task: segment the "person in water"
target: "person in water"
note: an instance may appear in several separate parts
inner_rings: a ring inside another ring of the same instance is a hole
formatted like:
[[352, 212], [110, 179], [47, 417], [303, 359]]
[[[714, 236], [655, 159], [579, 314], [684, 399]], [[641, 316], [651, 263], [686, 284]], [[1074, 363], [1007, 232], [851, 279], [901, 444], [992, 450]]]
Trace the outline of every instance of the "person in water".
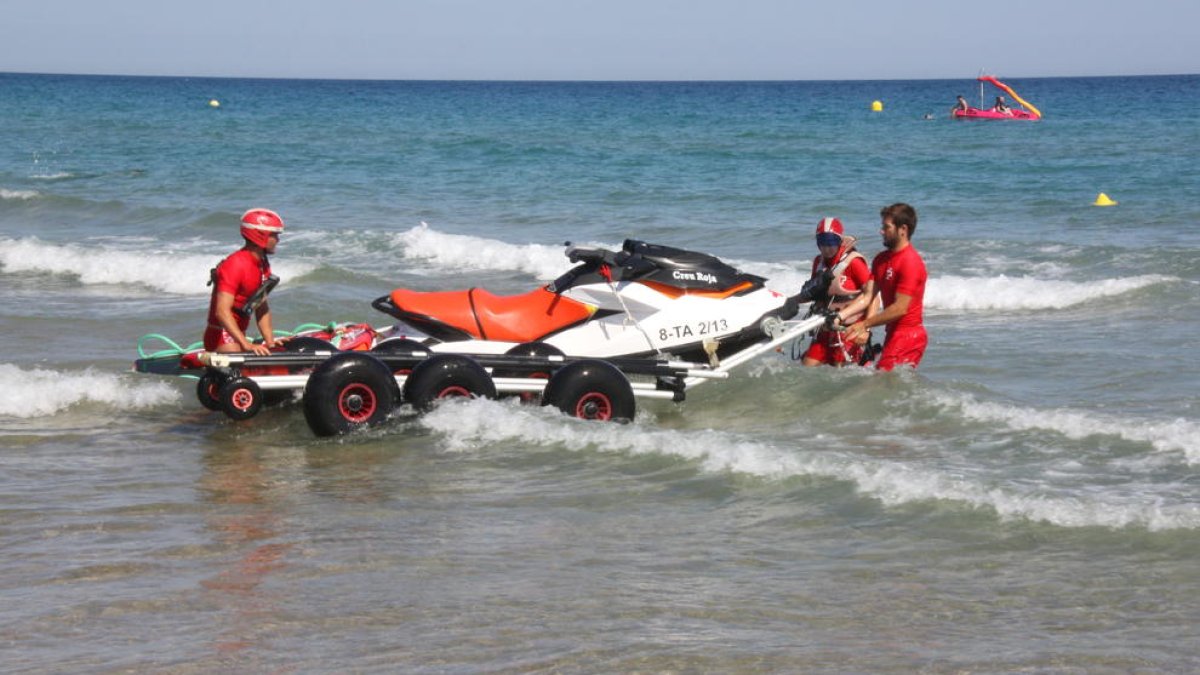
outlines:
[[[865, 257], [855, 249], [855, 237], [845, 235], [842, 223], [836, 218], [822, 218], [816, 229], [816, 244], [820, 253], [813, 260], [811, 277], [804, 287], [814, 303], [814, 310], [840, 310], [861, 295], [871, 276]], [[865, 335], [857, 342], [847, 339], [846, 333], [823, 328], [813, 338], [802, 359], [802, 366], [832, 365], [837, 366], [860, 363], [863, 353], [863, 346], [870, 335]], [[860, 319], [866, 312], [865, 306], [861, 311], [847, 316], [847, 321]]]
[[968, 110], [969, 106], [966, 100], [962, 95], [958, 95], [955, 106], [954, 106], [953, 110], [958, 111], [964, 111]]
[[[267, 355], [276, 344], [273, 333], [271, 315], [266, 296], [278, 281], [277, 277], [272, 276], [268, 256], [274, 253], [284, 224], [278, 214], [268, 209], [254, 208], [242, 215], [240, 232], [244, 240], [244, 246], [221, 261], [211, 272], [210, 283], [213, 287], [203, 341], [204, 350], [222, 352], [252, 352], [259, 355]], [[252, 343], [246, 334], [252, 314], [263, 339], [261, 343]]]
[[[856, 342], [863, 340], [871, 327], [885, 325], [885, 342], [876, 366], [879, 370], [891, 370], [900, 365], [908, 365], [915, 369], [922, 359], [928, 340], [923, 323], [923, 298], [928, 274], [923, 259], [911, 242], [918, 221], [914, 207], [904, 203], [896, 203], [881, 209], [881, 232], [884, 249], [872, 261], [872, 278], [866, 285], [860, 297], [839, 311], [838, 318], [842, 324], [848, 324], [846, 339]], [[877, 313], [868, 313], [865, 318], [857, 319], [858, 314], [880, 301], [883, 309]]]
[[997, 96], [992, 110], [995, 112], [1005, 114], [1011, 114], [1011, 109], [1007, 106], [1003, 96]]

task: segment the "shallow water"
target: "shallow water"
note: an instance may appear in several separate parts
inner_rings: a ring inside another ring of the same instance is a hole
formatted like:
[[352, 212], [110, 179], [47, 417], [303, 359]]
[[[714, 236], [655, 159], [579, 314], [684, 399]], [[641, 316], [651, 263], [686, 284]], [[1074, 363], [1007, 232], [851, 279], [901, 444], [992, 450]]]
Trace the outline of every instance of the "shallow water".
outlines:
[[[1200, 615], [1200, 435], [1195, 360], [1186, 358], [1199, 310], [1196, 77], [1051, 79], [1009, 83], [1047, 114], [1042, 123], [953, 123], [942, 114], [970, 82], [680, 83], [383, 83], [0, 75], [0, 327], [15, 346], [0, 361], [0, 532], [6, 557], [0, 624], [10, 670], [803, 671], [1192, 671], [1200, 666], [1192, 629]], [[508, 401], [464, 401], [343, 439], [314, 439], [296, 406], [275, 407], [240, 425], [199, 407], [190, 383], [127, 373], [139, 336], [157, 332], [184, 345], [199, 338], [208, 268], [236, 246], [236, 215], [252, 205], [278, 209], [289, 225], [272, 266], [285, 280], [272, 300], [278, 328], [314, 321], [383, 321], [368, 302], [396, 286], [524, 291], [566, 270], [562, 241], [616, 245], [626, 236], [709, 251], [794, 293], [807, 275], [812, 229], [822, 215], [839, 215], [869, 254], [878, 249], [877, 209], [895, 200], [912, 201], [922, 216], [915, 239], [931, 270], [926, 304], [931, 346], [917, 374], [798, 369], [785, 350], [746, 367], [731, 381], [697, 388], [685, 403], [645, 402], [632, 425], [587, 424]], [[1101, 116], [1087, 103], [1110, 100], [1127, 115]], [[1089, 206], [1100, 190], [1121, 202], [1110, 209]]]

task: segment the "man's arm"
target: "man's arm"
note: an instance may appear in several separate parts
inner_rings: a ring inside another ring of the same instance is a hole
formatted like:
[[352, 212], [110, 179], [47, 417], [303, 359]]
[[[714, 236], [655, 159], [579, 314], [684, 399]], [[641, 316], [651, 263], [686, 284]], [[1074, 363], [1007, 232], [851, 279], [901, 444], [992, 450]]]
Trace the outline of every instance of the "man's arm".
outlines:
[[256, 314], [257, 324], [264, 341], [264, 346], [269, 349], [275, 347], [276, 343], [273, 333], [272, 323], [272, 319], [268, 303], [265, 301], [256, 309]]
[[880, 312], [866, 318], [847, 329], [848, 339], [855, 339], [860, 333], [864, 333], [872, 327], [886, 324], [901, 318], [907, 312], [912, 299], [911, 295], [897, 293], [895, 301]]
[[245, 334], [239, 328], [233, 313], [234, 295], [225, 291], [218, 291], [216, 295], [215, 315], [221, 327], [235, 340], [242, 351], [248, 351], [260, 355], [266, 355], [270, 350], [264, 345], [251, 343]]

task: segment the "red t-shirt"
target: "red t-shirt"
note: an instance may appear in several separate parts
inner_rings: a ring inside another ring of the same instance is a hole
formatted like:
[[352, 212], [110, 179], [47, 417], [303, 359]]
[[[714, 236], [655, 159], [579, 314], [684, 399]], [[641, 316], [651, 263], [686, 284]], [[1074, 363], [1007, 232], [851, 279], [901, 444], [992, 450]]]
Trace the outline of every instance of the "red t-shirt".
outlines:
[[240, 329], [244, 331], [249, 326], [249, 317], [245, 317], [236, 311], [245, 305], [247, 301], [262, 285], [270, 275], [269, 263], [264, 257], [261, 261], [253, 253], [245, 249], [240, 249], [222, 261], [216, 268], [216, 277], [207, 320], [210, 326], [220, 326], [216, 314], [216, 295], [220, 292], [227, 292], [234, 296], [234, 316]]
[[894, 303], [898, 293], [908, 295], [912, 298], [907, 311], [903, 316], [887, 325], [885, 330], [889, 333], [898, 328], [910, 328], [921, 327], [923, 322], [923, 299], [927, 278], [926, 267], [918, 251], [911, 244], [897, 253], [885, 249], [876, 256], [871, 264], [876, 289], [881, 292], [884, 308]]

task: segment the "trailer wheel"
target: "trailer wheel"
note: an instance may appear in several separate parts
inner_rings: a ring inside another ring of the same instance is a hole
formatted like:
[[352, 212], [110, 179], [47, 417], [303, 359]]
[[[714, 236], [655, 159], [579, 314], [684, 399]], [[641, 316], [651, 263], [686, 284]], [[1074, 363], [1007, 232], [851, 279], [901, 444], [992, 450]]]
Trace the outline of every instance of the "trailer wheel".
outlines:
[[220, 387], [219, 394], [221, 408], [227, 416], [236, 421], [248, 420], [257, 414], [263, 405], [263, 394], [261, 388], [252, 380], [246, 377], [234, 377], [226, 382]]
[[388, 367], [376, 358], [361, 352], [341, 352], [322, 362], [308, 378], [303, 397], [303, 408], [306, 421], [313, 432], [319, 436], [330, 436], [348, 432], [357, 428], [374, 425], [384, 421], [392, 412], [400, 399], [396, 383]]
[[224, 379], [221, 375], [212, 371], [206, 371], [200, 377], [197, 384], [196, 394], [199, 401], [207, 410], [218, 411], [223, 410], [220, 398], [220, 389]]
[[636, 409], [636, 404], [632, 388], [626, 376], [611, 363], [600, 360], [582, 360], [570, 364], [555, 372], [543, 392], [543, 405], [552, 405], [568, 415], [583, 419], [626, 422], [633, 419]]
[[297, 336], [284, 341], [282, 344], [283, 351], [290, 353], [309, 354], [321, 351], [338, 352], [337, 348], [329, 341], [319, 338], [311, 336]]
[[467, 356], [455, 354], [438, 354], [423, 360], [416, 365], [404, 383], [404, 399], [421, 412], [428, 412], [438, 399], [456, 397], [475, 397], [496, 398], [497, 394], [494, 383], [485, 370], [479, 363]]
[[419, 342], [408, 338], [400, 337], [393, 337], [384, 340], [376, 344], [370, 351], [373, 353], [388, 354], [403, 353], [409, 353], [419, 351], [428, 351], [427, 347]]
[[[415, 352], [428, 352], [428, 348], [419, 342], [408, 338], [394, 337], [383, 340], [370, 349], [371, 353], [387, 356], [398, 354], [411, 354]], [[412, 372], [412, 367], [408, 365], [401, 365], [393, 370], [394, 374], [407, 375]], [[415, 361], [422, 357], [414, 357]]]
[[[506, 355], [533, 356], [545, 357], [550, 356], [564, 356], [563, 352], [558, 348], [543, 342], [538, 341], [519, 344], [505, 352]], [[518, 377], [538, 379], [549, 379], [551, 375], [550, 369], [532, 372], [498, 368], [493, 371], [493, 377]], [[540, 401], [541, 394], [537, 392], [521, 392], [517, 394], [523, 403], [535, 403]]]

